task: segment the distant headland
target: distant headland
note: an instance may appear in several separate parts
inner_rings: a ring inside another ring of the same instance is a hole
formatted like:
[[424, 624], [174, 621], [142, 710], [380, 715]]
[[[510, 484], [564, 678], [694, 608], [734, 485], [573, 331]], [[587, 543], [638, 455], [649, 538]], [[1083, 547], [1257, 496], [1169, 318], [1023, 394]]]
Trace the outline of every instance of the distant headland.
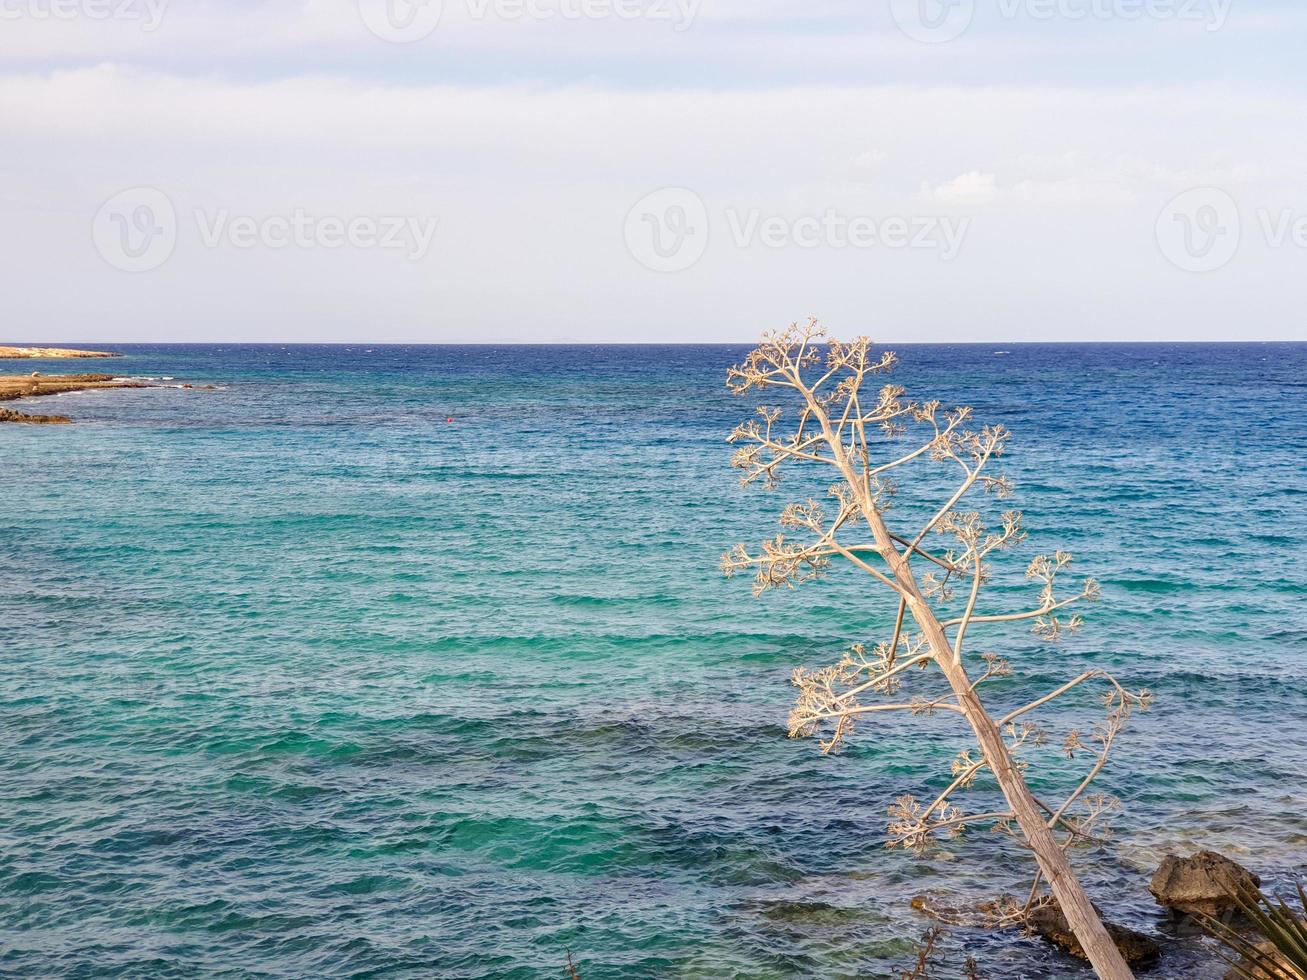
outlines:
[[123, 356], [119, 353], [52, 347], [28, 347], [0, 346], [0, 359], [62, 359], [85, 358], [106, 358]]

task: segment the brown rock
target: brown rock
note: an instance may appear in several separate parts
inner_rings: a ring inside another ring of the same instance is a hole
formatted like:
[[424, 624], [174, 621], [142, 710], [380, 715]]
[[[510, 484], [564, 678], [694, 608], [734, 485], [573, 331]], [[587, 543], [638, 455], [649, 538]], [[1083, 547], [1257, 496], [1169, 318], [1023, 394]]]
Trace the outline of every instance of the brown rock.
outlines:
[[1217, 852], [1201, 851], [1187, 858], [1169, 855], [1161, 862], [1150, 883], [1150, 891], [1161, 905], [1180, 913], [1197, 914], [1219, 917], [1235, 907], [1235, 897], [1239, 892], [1257, 888], [1261, 878]]
[[139, 388], [148, 386], [141, 382], [120, 380], [109, 374], [73, 374], [69, 375], [0, 375], [0, 401], [54, 394], [96, 388]]
[[0, 423], [58, 424], [69, 424], [72, 420], [66, 416], [50, 415], [37, 415], [27, 414], [7, 409], [0, 409]]
[[[24, 398], [44, 396], [91, 389], [114, 388], [144, 388], [150, 385], [135, 381], [121, 380], [110, 374], [80, 374], [45, 376], [35, 372], [30, 375], [0, 375], [0, 402]], [[19, 412], [7, 410], [0, 417], [0, 422], [10, 422], [60, 424], [67, 423], [71, 420], [64, 416], [29, 415]]]
[[[1028, 919], [1029, 927], [1038, 934], [1078, 959], [1089, 960], [1076, 938], [1060, 908], [1054, 900], [1033, 910]], [[1146, 935], [1113, 923], [1104, 922], [1106, 930], [1128, 964], [1133, 966], [1151, 964], [1159, 958], [1161, 950], [1157, 943]]]
[[[911, 898], [912, 907], [930, 917], [948, 924], [972, 927], [999, 927], [1015, 921], [1020, 912], [1021, 904], [1014, 896], [1004, 895], [995, 900], [977, 904], [955, 905], [927, 892]], [[1055, 900], [1033, 909], [1025, 921], [1029, 929], [1075, 957], [1084, 960], [1088, 959]], [[1156, 961], [1160, 955], [1160, 946], [1148, 936], [1105, 921], [1107, 932], [1129, 964], [1145, 966]]]

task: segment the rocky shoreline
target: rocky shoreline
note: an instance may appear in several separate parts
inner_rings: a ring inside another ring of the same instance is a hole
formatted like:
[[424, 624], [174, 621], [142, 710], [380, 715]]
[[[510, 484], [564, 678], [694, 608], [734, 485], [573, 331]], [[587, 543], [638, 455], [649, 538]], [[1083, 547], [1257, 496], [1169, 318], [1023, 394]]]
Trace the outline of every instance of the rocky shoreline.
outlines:
[[[1261, 877], [1218, 852], [1203, 850], [1189, 856], [1167, 855], [1151, 878], [1148, 890], [1173, 924], [1190, 933], [1204, 931], [1201, 922], [1214, 920], [1232, 925], [1241, 932], [1248, 932], [1255, 924], [1240, 915], [1238, 896], [1253, 893], [1261, 884]], [[1055, 900], [1046, 897], [1027, 911], [1020, 911], [1020, 900], [1010, 894], [978, 904], [952, 904], [946, 896], [921, 894], [911, 900], [912, 907], [932, 920], [952, 926], [995, 929], [1016, 926], [1058, 948], [1076, 960], [1089, 959]], [[1157, 963], [1166, 952], [1167, 936], [1142, 933], [1108, 920], [1095, 905], [1112, 940], [1131, 968], [1146, 969]], [[1254, 965], [1241, 961], [1225, 974], [1225, 980], [1238, 980], [1253, 973]], [[1229, 964], [1237, 961], [1219, 953]]]
[[123, 356], [119, 353], [52, 347], [28, 347], [0, 346], [0, 359], [63, 359], [86, 358], [108, 358]]
[[[28, 376], [14, 375], [0, 376], [0, 402], [30, 397], [36, 397], [98, 388], [143, 388], [152, 387], [144, 382], [125, 380], [110, 374], [82, 374], [47, 376], [35, 372]], [[10, 422], [32, 424], [66, 424], [72, 422], [69, 417], [61, 415], [32, 415], [8, 409], [0, 409], [0, 423]]]

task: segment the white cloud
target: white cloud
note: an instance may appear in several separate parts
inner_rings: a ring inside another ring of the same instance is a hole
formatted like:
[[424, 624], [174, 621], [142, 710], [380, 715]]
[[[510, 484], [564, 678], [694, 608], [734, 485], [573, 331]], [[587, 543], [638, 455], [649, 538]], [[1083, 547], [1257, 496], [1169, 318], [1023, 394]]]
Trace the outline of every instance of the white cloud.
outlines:
[[[1221, 30], [1207, 33], [1201, 25], [1156, 16], [1091, 19], [1003, 17], [993, 4], [978, 4], [974, 27], [952, 44], [924, 46], [898, 31], [887, 4], [852, 0], [620, 0], [670, 10], [669, 16], [576, 18], [495, 17], [497, 0], [445, 0], [439, 26], [426, 38], [409, 46], [384, 43], [367, 30], [355, 0], [113, 0], [112, 9], [163, 9], [157, 29], [147, 31], [148, 17], [104, 20], [83, 16], [60, 20], [22, 15], [24, 9], [48, 7], [51, 0], [8, 0], [0, 9], [0, 62], [41, 69], [79, 67], [104, 61], [191, 75], [261, 78], [296, 77], [311, 73], [410, 81], [481, 82], [500, 79], [560, 82], [599, 77], [614, 85], [753, 87], [781, 84], [990, 83], [995, 79], [1048, 83], [1203, 80], [1224, 55], [1251, 74], [1260, 71], [1273, 80], [1298, 66], [1298, 38], [1307, 24], [1307, 8], [1284, 7], [1269, 11], [1241, 1]], [[603, 7], [614, 0], [529, 0], [541, 9], [586, 3]], [[72, 6], [103, 8], [106, 0], [72, 0]]]
[[992, 173], [981, 173], [977, 171], [970, 171], [934, 186], [923, 182], [922, 193], [927, 200], [943, 204], [986, 204], [994, 200], [997, 195], [996, 176]]
[[[1250, 287], [1283, 269], [1283, 319], [1265, 318], [1252, 332], [1271, 336], [1295, 330], [1292, 263], [1305, 257], [1246, 245], [1237, 261], [1205, 281], [1177, 271], [1159, 255], [1152, 233], [1159, 207], [1188, 181], [1227, 185], [1251, 206], [1290, 199], [1307, 132], [1266, 121], [1301, 118], [1303, 98], [1261, 91], [1179, 86], [1131, 91], [893, 86], [749, 90], [641, 91], [589, 86], [380, 84], [320, 75], [256, 82], [101, 67], [0, 77], [0, 127], [6, 146], [0, 213], [0, 288], [20, 332], [31, 337], [429, 340], [553, 338], [684, 340], [749, 338], [760, 326], [816, 311], [842, 325], [874, 321], [881, 336], [955, 340], [1229, 335]], [[262, 221], [297, 209], [344, 219], [386, 214], [440, 219], [430, 253], [419, 263], [385, 251], [205, 248], [188, 215], [222, 209]], [[971, 220], [963, 248], [952, 262], [913, 249], [739, 248], [731, 244], [724, 215], [753, 211], [790, 220], [833, 212], [842, 220], [944, 215]], [[132, 275], [114, 270], [94, 252], [90, 219], [109, 196], [140, 184], [167, 192], [183, 218], [174, 255], [158, 270]], [[636, 264], [623, 245], [623, 221], [638, 198], [664, 185], [690, 187], [704, 200], [712, 225], [704, 259], [686, 272], [659, 275]]]

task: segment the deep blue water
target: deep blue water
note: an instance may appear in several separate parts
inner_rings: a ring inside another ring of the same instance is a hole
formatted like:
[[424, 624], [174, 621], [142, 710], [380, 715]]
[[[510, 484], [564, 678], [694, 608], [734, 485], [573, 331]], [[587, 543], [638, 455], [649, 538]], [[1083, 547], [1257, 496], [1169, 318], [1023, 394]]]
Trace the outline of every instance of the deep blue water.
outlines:
[[[792, 667], [830, 663], [849, 642], [885, 639], [894, 607], [853, 570], [762, 601], [717, 573], [717, 556], [732, 543], [772, 535], [781, 505], [822, 488], [799, 480], [774, 495], [737, 488], [724, 437], [753, 407], [723, 390], [723, 374], [745, 348], [700, 347], [126, 346], [116, 362], [0, 362], [0, 372], [100, 370], [219, 387], [83, 392], [15, 407], [73, 415], [68, 427], [0, 426], [0, 562], [0, 977], [562, 977], [569, 949], [583, 977], [884, 977], [907, 965], [925, 924], [907, 901], [927, 889], [981, 898], [1022, 886], [1029, 863], [1020, 851], [983, 832], [923, 857], [882, 849], [889, 801], [942, 786], [963, 736], [946, 718], [894, 726], [867, 723], [839, 758], [785, 737]], [[968, 404], [1016, 434], [1005, 468], [1016, 479], [1032, 540], [1004, 562], [1018, 578], [1031, 554], [1063, 545], [1105, 589], [1082, 634], [1051, 648], [1018, 627], [990, 631], [984, 645], [1012, 658], [1017, 676], [995, 688], [994, 704], [1018, 704], [1092, 663], [1157, 692], [1157, 708], [1133, 721], [1101, 786], [1123, 800], [1111, 845], [1073, 858], [1103, 908], [1132, 926], [1168, 935], [1145, 884], [1165, 851], [1215, 847], [1279, 882], [1307, 869], [1307, 345], [902, 346], [898, 378], [915, 395]], [[942, 944], [948, 958], [970, 949], [991, 978], [1087, 975], [1031, 939], [954, 929]], [[1222, 968], [1195, 939], [1179, 940], [1153, 976], [1218, 977]], [[1061, 709], [1043, 717], [1053, 731], [1073, 723]], [[1000, 575], [996, 598], [1018, 600]]]

